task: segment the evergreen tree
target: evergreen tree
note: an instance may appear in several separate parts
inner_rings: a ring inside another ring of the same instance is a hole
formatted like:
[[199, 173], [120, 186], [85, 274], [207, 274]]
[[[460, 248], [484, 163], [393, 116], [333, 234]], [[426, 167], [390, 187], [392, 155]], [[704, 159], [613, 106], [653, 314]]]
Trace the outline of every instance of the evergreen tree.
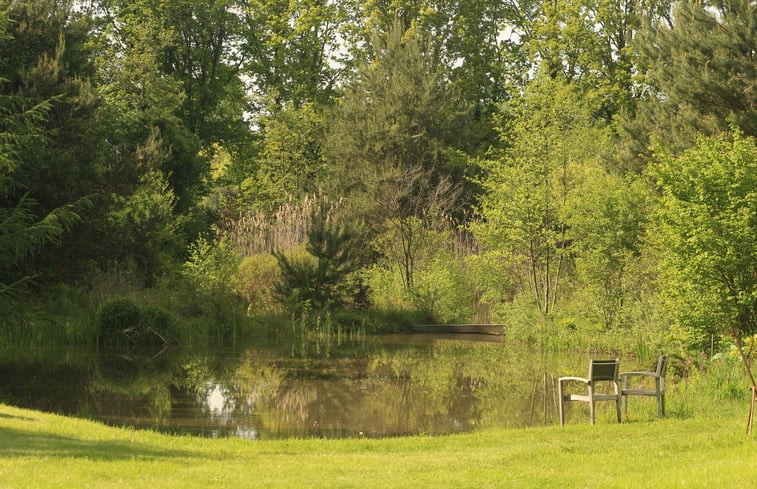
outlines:
[[[98, 141], [102, 135], [97, 126], [97, 98], [89, 83], [93, 70], [87, 45], [90, 25], [88, 19], [73, 12], [73, 2], [57, 0], [43, 0], [25, 3], [2, 0], [0, 10], [3, 20], [0, 37], [0, 72], [4, 78], [0, 83], [3, 116], [2, 121], [8, 162], [12, 162], [12, 171], [3, 177], [12, 184], [3, 188], [0, 203], [4, 209], [16, 209], [7, 217], [24, 227], [33, 223], [43, 223], [53, 216], [66, 214], [66, 224], [48, 227], [48, 238], [55, 236], [57, 245], [41, 245], [51, 240], [37, 240], [33, 257], [25, 253], [22, 275], [29, 276], [46, 272], [60, 281], [62, 274], [77, 274], [76, 260], [88, 250], [87, 243], [92, 241], [91, 226], [95, 211], [83, 211], [102, 183]], [[76, 232], [63, 235], [63, 230], [71, 227], [74, 209], [83, 218], [82, 225], [76, 227]], [[19, 237], [19, 246], [23, 247], [24, 239]]]
[[639, 68], [643, 75], [641, 87], [643, 97], [637, 112], [626, 119], [624, 125], [629, 142], [629, 158], [637, 168], [641, 163], [636, 159], [639, 155], [648, 156], [650, 144], [658, 140], [676, 154], [693, 145], [698, 134], [714, 135], [736, 126], [746, 136], [757, 135], [757, 64], [755, 60], [755, 46], [757, 42], [757, 5], [749, 0], [714, 0], [700, 1], [682, 0], [675, 3], [672, 18], [650, 13], [645, 20], [645, 28], [635, 45], [640, 57]]
[[[31, 260], [51, 242], [58, 242], [62, 236], [78, 219], [77, 210], [70, 202], [51, 209], [55, 200], [51, 195], [44, 193], [45, 186], [31, 187], [28, 178], [31, 173], [29, 155], [36, 153], [50, 143], [49, 120], [54, 102], [25, 94], [18, 86], [19, 80], [0, 78], [0, 316], [4, 320], [11, 319], [10, 309], [25, 285], [37, 274]], [[0, 7], [0, 52], [9, 55], [2, 57], [5, 65], [1, 73], [13, 73], [7, 70], [12, 62], [19, 62], [24, 53], [15, 53], [14, 49], [18, 47], [19, 28], [24, 19], [21, 13], [8, 2], [1, 2]], [[47, 209], [42, 209], [36, 199], [38, 195], [47, 201]]]
[[429, 180], [439, 182], [447, 177], [457, 184], [465, 182], [465, 159], [453, 149], [465, 136], [466, 115], [455, 92], [451, 91], [442, 73], [428, 64], [418, 40], [412, 37], [405, 39], [401, 26], [397, 22], [385, 38], [374, 38], [378, 55], [374, 61], [362, 66], [355, 81], [351, 84], [331, 120], [326, 149], [330, 169], [325, 182], [333, 195], [349, 197], [349, 205], [362, 207], [357, 210], [360, 217], [383, 216], [386, 208], [386, 192], [393, 192], [391, 187], [408, 172], [427, 171]]
[[275, 254], [281, 269], [281, 280], [280, 293], [296, 307], [311, 307], [317, 310], [323, 310], [344, 305], [349, 295], [349, 285], [345, 280], [355, 265], [354, 246], [352, 242], [357, 234], [352, 227], [337, 222], [334, 213], [329, 211], [329, 206], [322, 202], [311, 217], [311, 225], [308, 232], [306, 248], [308, 256], [292, 257], [283, 251]]
[[467, 164], [467, 157], [459, 148], [467, 135], [464, 121], [468, 120], [462, 104], [440, 71], [431, 66], [422, 51], [421, 44], [397, 22], [384, 38], [375, 38], [377, 58], [361, 67], [354, 82], [348, 89], [332, 119], [325, 149], [328, 165], [324, 185], [331, 198], [344, 198], [352, 220], [365, 224], [365, 243], [369, 243], [380, 234], [387, 233], [403, 237], [403, 262], [398, 264], [404, 269], [407, 287], [412, 287], [413, 259], [420, 242], [415, 233], [420, 229], [430, 229], [442, 219], [472, 200], [475, 194], [460, 192], [470, 168]]

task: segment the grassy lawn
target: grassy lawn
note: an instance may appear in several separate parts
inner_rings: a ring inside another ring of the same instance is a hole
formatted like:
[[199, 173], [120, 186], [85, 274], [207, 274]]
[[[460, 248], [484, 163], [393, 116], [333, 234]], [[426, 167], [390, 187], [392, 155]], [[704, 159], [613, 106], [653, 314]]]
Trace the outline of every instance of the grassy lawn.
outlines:
[[0, 487], [5, 488], [228, 488], [267, 487], [318, 488], [325, 487], [383, 488], [590, 487], [708, 487], [748, 488], [757, 486], [757, 442], [744, 434], [744, 412], [732, 412], [721, 417], [632, 421], [618, 425], [603, 417], [594, 427], [579, 419], [569, 426], [510, 430], [493, 430], [455, 436], [383, 439], [325, 440], [320, 439], [256, 442], [233, 439], [216, 440], [168, 436], [152, 432], [112, 428], [100, 424], [0, 405]]

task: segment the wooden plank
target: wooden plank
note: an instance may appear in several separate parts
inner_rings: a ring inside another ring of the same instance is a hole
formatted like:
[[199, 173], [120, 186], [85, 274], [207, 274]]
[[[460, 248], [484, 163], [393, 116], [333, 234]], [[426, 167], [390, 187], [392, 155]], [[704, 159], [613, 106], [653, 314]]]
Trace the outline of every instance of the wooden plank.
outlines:
[[423, 325], [415, 325], [411, 326], [412, 331], [424, 333], [450, 333], [473, 334], [487, 334], [502, 335], [504, 331], [504, 326], [501, 324], [427, 324]]

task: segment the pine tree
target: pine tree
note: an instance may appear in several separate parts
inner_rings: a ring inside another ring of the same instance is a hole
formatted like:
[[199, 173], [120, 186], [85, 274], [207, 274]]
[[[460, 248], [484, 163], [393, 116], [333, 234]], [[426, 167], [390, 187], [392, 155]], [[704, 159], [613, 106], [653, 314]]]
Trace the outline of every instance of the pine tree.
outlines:
[[281, 269], [281, 283], [278, 292], [296, 307], [308, 306], [318, 310], [323, 310], [341, 306], [346, 302], [349, 291], [346, 278], [353, 269], [355, 261], [354, 256], [353, 241], [356, 235], [355, 231], [352, 227], [336, 221], [336, 217], [327, 204], [322, 202], [313, 214], [306, 247], [307, 255], [295, 257], [282, 252], [275, 253]]
[[656, 139], [675, 154], [693, 146], [698, 134], [713, 135], [736, 127], [746, 136], [757, 136], [757, 64], [755, 60], [757, 41], [757, 5], [751, 0], [708, 0], [700, 1], [685, 0], [675, 3], [672, 19], [658, 15], [648, 15], [643, 33], [637, 40], [636, 47], [640, 56], [639, 67], [643, 75], [641, 89], [644, 95], [633, 121], [625, 119], [626, 136], [630, 138], [632, 156], [647, 155], [650, 144]]
[[65, 267], [66, 251], [78, 248], [72, 244], [73, 233], [65, 236], [67, 247], [50, 247], [50, 243], [58, 243], [77, 220], [97, 182], [96, 145], [93, 138], [96, 101], [85, 78], [90, 72], [84, 41], [86, 36], [86, 20], [72, 14], [70, 2], [47, 0], [24, 3], [0, 0], [0, 109], [0, 297], [13, 297], [20, 291], [19, 286], [52, 266], [59, 270]]

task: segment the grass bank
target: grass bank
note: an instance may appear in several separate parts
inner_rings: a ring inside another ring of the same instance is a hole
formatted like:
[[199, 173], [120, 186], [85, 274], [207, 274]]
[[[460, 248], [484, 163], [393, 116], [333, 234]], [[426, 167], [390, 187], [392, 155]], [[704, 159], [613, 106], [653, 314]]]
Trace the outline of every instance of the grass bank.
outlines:
[[95, 423], [0, 405], [0, 488], [200, 488], [215, 487], [359, 488], [616, 487], [712, 487], [749, 488], [757, 482], [757, 442], [744, 434], [744, 410], [729, 409], [724, 415], [644, 421], [631, 421], [619, 425], [602, 419], [595, 427], [585, 423], [532, 429], [496, 430], [452, 436], [381, 439], [324, 440], [320, 439], [256, 442], [233, 439], [216, 440], [168, 436], [152, 432], [112, 428]]

